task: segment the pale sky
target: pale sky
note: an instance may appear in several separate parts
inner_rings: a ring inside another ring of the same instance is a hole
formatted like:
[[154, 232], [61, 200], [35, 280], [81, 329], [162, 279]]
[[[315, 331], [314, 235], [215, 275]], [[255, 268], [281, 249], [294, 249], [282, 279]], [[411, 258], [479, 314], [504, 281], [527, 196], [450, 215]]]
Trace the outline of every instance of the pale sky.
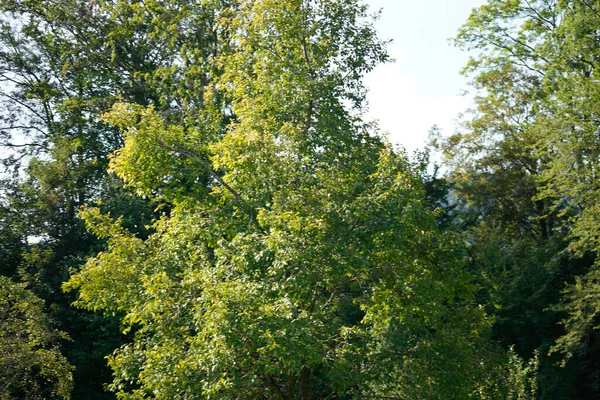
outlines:
[[368, 96], [369, 112], [366, 118], [379, 120], [381, 130], [389, 133], [390, 142], [400, 144], [411, 153], [418, 148], [422, 148], [430, 129], [434, 124], [439, 126], [446, 136], [454, 131], [456, 117], [473, 103], [470, 96], [460, 96], [461, 92], [469, 89], [466, 79], [458, 73], [468, 60], [468, 54], [452, 46], [447, 40], [455, 36], [458, 29], [467, 19], [473, 7], [483, 5], [486, 0], [366, 0], [372, 11], [383, 9], [381, 17], [375, 24], [381, 38], [394, 40], [388, 47], [388, 52], [396, 61], [378, 67], [366, 77], [365, 84], [371, 90]]

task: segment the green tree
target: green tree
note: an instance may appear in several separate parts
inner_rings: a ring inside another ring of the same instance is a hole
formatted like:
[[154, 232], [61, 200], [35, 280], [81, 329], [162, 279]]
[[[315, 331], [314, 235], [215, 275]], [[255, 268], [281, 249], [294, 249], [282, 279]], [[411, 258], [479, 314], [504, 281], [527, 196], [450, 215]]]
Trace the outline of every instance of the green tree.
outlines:
[[228, 2], [148, 1], [34, 1], [8, 0], [0, 2], [0, 143], [2, 147], [2, 163], [6, 170], [0, 189], [1, 274], [16, 276], [45, 301], [49, 313], [74, 340], [62, 348], [72, 363], [76, 364], [74, 397], [87, 399], [107, 397], [101, 387], [111, 374], [106, 370], [104, 356], [123, 341], [116, 320], [108, 320], [68, 307], [74, 296], [62, 294], [60, 287], [72, 269], [77, 270], [86, 257], [98, 251], [104, 245], [87, 233], [76, 212], [83, 204], [103, 198], [102, 209], [125, 216], [123, 225], [143, 238], [149, 233], [145, 227], [154, 217], [154, 205], [123, 190], [121, 181], [107, 174], [107, 154], [122, 146], [121, 132], [105, 123], [98, 117], [119, 99], [133, 103], [153, 106], [168, 119], [200, 124], [197, 113], [203, 102], [202, 92], [208, 76], [218, 72], [217, 64], [208, 61], [218, 53], [213, 24], [220, 5]]
[[[481, 294], [498, 317], [494, 330], [507, 345], [514, 344], [521, 355], [529, 357], [535, 348], [540, 349], [540, 394], [542, 398], [595, 398], [598, 394], [597, 381], [598, 367], [597, 339], [593, 329], [598, 305], [595, 272], [597, 222], [594, 216], [598, 197], [596, 186], [598, 119], [597, 74], [596, 65], [599, 52], [597, 31], [599, 10], [595, 2], [574, 0], [564, 1], [492, 0], [475, 10], [456, 38], [460, 47], [478, 50], [465, 69], [479, 92], [475, 113], [461, 134], [453, 135], [441, 145], [451, 162], [451, 179], [457, 189], [460, 205], [457, 220], [468, 225], [473, 268], [480, 273], [485, 289]], [[576, 357], [561, 370], [553, 366], [561, 356], [556, 351]], [[577, 282], [563, 293], [565, 283]], [[562, 328], [556, 324], [567, 315]], [[553, 353], [549, 358], [546, 353], [553, 346]]]
[[[486, 341], [489, 322], [474, 301], [474, 286], [464, 266], [463, 246], [451, 232], [440, 232], [417, 175], [404, 155], [391, 149], [370, 125], [360, 120], [365, 98], [360, 77], [387, 57], [360, 1], [247, 0], [218, 13], [218, 32], [226, 50], [215, 59], [224, 74], [214, 78], [204, 96], [205, 112], [197, 114], [201, 123], [189, 125], [169, 118], [157, 108], [121, 102], [104, 119], [124, 130], [124, 146], [112, 155], [111, 170], [141, 194], [171, 203], [171, 211], [154, 224], [155, 231], [145, 241], [122, 227], [122, 220], [88, 207], [82, 214], [92, 232], [108, 240], [108, 249], [93, 258], [65, 286], [79, 291], [78, 306], [114, 315], [123, 315], [123, 327], [135, 337], [109, 357], [116, 378], [111, 387], [122, 398], [244, 398], [311, 399], [334, 398], [470, 398], [499, 374], [503, 355]], [[222, 108], [215, 100], [220, 92], [231, 106]], [[222, 121], [229, 115], [236, 115], [222, 135]]]
[[27, 290], [20, 284], [15, 283], [8, 278], [0, 276], [0, 397], [7, 400], [60, 398], [69, 399], [72, 386], [72, 367], [60, 352], [57, 343], [60, 338], [64, 338], [65, 334], [53, 328], [44, 311], [43, 301]]

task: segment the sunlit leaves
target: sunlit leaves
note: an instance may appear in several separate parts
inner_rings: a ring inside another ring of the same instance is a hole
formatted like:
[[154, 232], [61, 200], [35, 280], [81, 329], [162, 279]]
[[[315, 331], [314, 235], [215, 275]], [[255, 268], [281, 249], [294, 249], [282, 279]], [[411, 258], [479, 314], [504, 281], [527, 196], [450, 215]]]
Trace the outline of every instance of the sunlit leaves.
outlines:
[[[424, 198], [420, 180], [403, 153], [394, 151], [361, 116], [364, 95], [360, 76], [387, 57], [359, 1], [256, 0], [244, 2], [219, 14], [217, 30], [229, 43], [215, 59], [224, 73], [209, 83], [208, 99], [224, 95], [229, 106], [198, 114], [198, 122], [176, 119], [157, 108], [118, 103], [104, 119], [124, 131], [124, 146], [112, 155], [111, 169], [144, 196], [156, 196], [173, 206], [153, 227], [155, 233], [143, 241], [119, 227], [119, 223], [91, 208], [82, 215], [94, 233], [108, 236], [108, 250], [94, 257], [66, 286], [80, 291], [79, 306], [123, 315], [123, 329], [132, 333], [134, 341], [116, 351], [109, 361], [116, 375], [112, 388], [122, 398], [275, 398], [279, 399], [390, 396], [416, 398], [468, 398], [496, 367], [496, 359], [481, 365], [495, 350], [485, 342], [489, 324], [480, 308], [474, 305], [472, 281], [463, 268], [464, 253], [455, 235], [440, 232]], [[222, 120], [232, 119], [224, 130]]]

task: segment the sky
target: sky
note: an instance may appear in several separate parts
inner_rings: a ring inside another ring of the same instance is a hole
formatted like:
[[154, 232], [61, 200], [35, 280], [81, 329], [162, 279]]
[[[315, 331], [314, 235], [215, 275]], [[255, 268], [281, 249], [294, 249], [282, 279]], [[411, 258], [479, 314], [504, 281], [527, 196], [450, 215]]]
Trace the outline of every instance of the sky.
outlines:
[[448, 39], [454, 37], [459, 27], [465, 22], [473, 8], [484, 4], [486, 0], [366, 0], [372, 11], [382, 9], [381, 17], [375, 24], [381, 39], [394, 41], [388, 45], [388, 52], [395, 62], [381, 65], [365, 77], [365, 84], [370, 91], [367, 99], [369, 103], [368, 119], [378, 120], [381, 130], [388, 133], [391, 142], [403, 146], [410, 153], [424, 145], [431, 127], [436, 124], [446, 136], [453, 133], [458, 115], [472, 104], [472, 97], [460, 93], [469, 89], [468, 80], [459, 73], [467, 62], [469, 55], [451, 45]]

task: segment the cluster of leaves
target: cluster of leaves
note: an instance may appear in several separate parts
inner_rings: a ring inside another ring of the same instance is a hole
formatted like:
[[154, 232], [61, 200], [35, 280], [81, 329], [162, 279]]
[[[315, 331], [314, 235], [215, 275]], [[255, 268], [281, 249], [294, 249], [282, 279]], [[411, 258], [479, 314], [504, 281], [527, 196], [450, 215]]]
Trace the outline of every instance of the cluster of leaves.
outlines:
[[21, 284], [17, 284], [8, 278], [0, 276], [0, 377], [2, 382], [0, 386], [0, 398], [8, 400], [24, 399], [69, 398], [72, 385], [72, 367], [60, 352], [57, 345], [58, 340], [64, 333], [53, 329], [44, 311], [43, 302]]

